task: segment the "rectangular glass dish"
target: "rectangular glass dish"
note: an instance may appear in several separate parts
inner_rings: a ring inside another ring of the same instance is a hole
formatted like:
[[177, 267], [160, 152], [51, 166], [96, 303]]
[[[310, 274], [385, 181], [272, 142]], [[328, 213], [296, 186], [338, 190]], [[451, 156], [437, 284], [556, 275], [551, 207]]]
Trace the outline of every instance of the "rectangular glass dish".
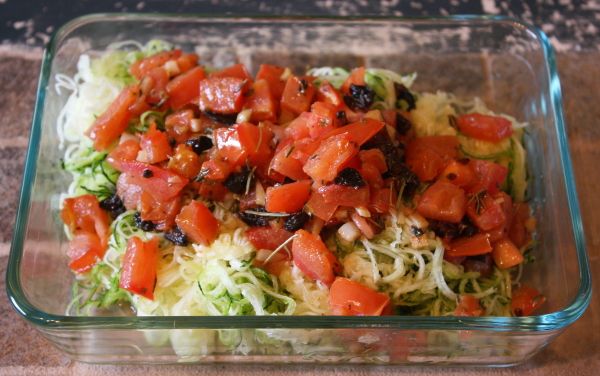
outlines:
[[[79, 361], [106, 363], [247, 362], [301, 362], [402, 364], [513, 365], [530, 358], [583, 314], [591, 297], [590, 274], [562, 112], [560, 86], [551, 45], [540, 30], [508, 18], [460, 17], [436, 19], [368, 18], [215, 18], [209, 15], [119, 15], [90, 15], [72, 21], [55, 33], [44, 56], [7, 276], [8, 295], [15, 309], [57, 347]], [[240, 61], [255, 73], [261, 62], [289, 66], [299, 71], [314, 66], [331, 65], [349, 68], [362, 65], [385, 68], [404, 73], [415, 72], [419, 75], [414, 88], [417, 92], [443, 90], [464, 98], [481, 97], [493, 111], [507, 113], [529, 124], [525, 139], [530, 180], [528, 194], [537, 222], [536, 262], [525, 265], [524, 278], [548, 297], [540, 314], [528, 317], [429, 317], [395, 316], [374, 317], [298, 316], [206, 317], [64, 316], [71, 297], [73, 274], [68, 267], [65, 236], [59, 215], [60, 195], [69, 185], [68, 175], [61, 169], [62, 150], [58, 150], [57, 118], [69, 95], [56, 93], [56, 74], [75, 75], [80, 54], [104, 50], [111, 43], [128, 40], [146, 41], [159, 38], [200, 54], [203, 63], [219, 67]]]

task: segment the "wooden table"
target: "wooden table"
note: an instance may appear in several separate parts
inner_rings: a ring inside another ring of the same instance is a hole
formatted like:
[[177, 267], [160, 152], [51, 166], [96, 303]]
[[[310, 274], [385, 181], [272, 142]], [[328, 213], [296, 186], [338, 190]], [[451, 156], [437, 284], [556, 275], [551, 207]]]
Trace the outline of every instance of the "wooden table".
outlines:
[[[0, 375], [148, 375], [203, 374], [207, 375], [272, 374], [302, 375], [306, 374], [333, 375], [355, 375], [368, 373], [389, 374], [405, 373], [451, 375], [520, 375], [524, 373], [535, 375], [600, 375], [600, 283], [596, 277], [591, 306], [580, 320], [567, 330], [553, 343], [530, 361], [516, 368], [504, 369], [407, 369], [379, 367], [289, 365], [277, 366], [251, 365], [159, 366], [107, 366], [89, 365], [71, 361], [51, 346], [32, 328], [14, 312], [7, 301], [4, 278], [27, 141], [36, 88], [41, 55], [41, 50], [18, 52], [0, 48], [0, 87], [2, 91], [0, 103], [1, 124], [0, 145], [0, 216], [0, 314]], [[558, 54], [558, 62], [563, 88], [565, 113], [586, 234], [587, 244], [593, 274], [600, 275], [600, 196], [598, 192], [600, 185], [600, 103], [600, 52]]]

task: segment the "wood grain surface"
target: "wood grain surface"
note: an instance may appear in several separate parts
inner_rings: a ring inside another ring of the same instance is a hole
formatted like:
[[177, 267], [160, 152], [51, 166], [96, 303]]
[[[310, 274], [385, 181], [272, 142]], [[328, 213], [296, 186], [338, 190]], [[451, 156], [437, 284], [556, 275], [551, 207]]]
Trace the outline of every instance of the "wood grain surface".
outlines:
[[[275, 374], [298, 375], [314, 374], [325, 375], [399, 374], [472, 375], [597, 375], [600, 371], [600, 285], [598, 278], [594, 279], [594, 292], [591, 305], [584, 316], [548, 347], [530, 361], [518, 367], [506, 369], [436, 369], [381, 367], [286, 365], [279, 366], [249, 365], [157, 366], [103, 366], [82, 364], [68, 359], [55, 349], [17, 315], [10, 306], [5, 293], [5, 275], [8, 252], [21, 178], [41, 56], [37, 54], [17, 55], [0, 52], [0, 87], [2, 91], [0, 105], [0, 198], [0, 291], [0, 375], [188, 375], [234, 375], [245, 374], [254, 375]], [[600, 68], [597, 63], [600, 58], [599, 52], [558, 54], [558, 63], [564, 95], [564, 104], [568, 133], [592, 270], [592, 274], [600, 275], [600, 196], [598, 192], [600, 185], [600, 125]]]

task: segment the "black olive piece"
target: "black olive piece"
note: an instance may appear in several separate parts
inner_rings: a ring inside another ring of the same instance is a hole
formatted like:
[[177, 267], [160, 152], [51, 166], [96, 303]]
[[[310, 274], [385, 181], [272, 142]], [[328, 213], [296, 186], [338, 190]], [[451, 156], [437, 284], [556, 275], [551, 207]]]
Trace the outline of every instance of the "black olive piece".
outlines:
[[413, 235], [418, 237], [424, 234], [424, 231], [420, 228], [416, 226], [411, 226], [411, 232]]
[[99, 202], [100, 207], [105, 210], [108, 211], [113, 218], [116, 218], [126, 210], [122, 201], [116, 193]]
[[210, 137], [204, 136], [199, 136], [201, 137], [194, 138], [186, 141], [186, 145], [190, 146], [195, 153], [199, 155], [203, 152], [213, 147], [213, 143]]
[[420, 182], [417, 176], [403, 163], [399, 163], [394, 166], [394, 170], [390, 170], [394, 178], [398, 180], [403, 187], [402, 195], [404, 198], [408, 198], [412, 197], [419, 187]]
[[291, 232], [294, 232], [303, 227], [310, 217], [306, 212], [298, 212], [288, 216], [285, 220], [284, 225], [284, 229]]
[[416, 108], [416, 101], [414, 96], [406, 86], [402, 84], [396, 83], [394, 83], [395, 92], [397, 101], [398, 100], [405, 100], [408, 106], [407, 110], [410, 111]]
[[396, 129], [399, 135], [406, 135], [407, 132], [412, 128], [412, 124], [411, 123], [407, 118], [402, 115], [398, 113], [397, 112], [396, 121]]
[[153, 177], [153, 172], [149, 169], [144, 169], [142, 173], [142, 176], [145, 178], [149, 178]]
[[465, 237], [469, 237], [474, 235], [477, 233], [477, 229], [466, 217], [459, 223], [451, 223], [443, 221], [429, 220], [429, 228], [434, 231], [436, 235], [443, 238], [446, 237], [450, 238]]
[[175, 148], [177, 145], [177, 141], [173, 138], [169, 137], [168, 140], [169, 145], [173, 148]]
[[181, 230], [179, 227], [176, 226], [168, 232], [164, 234], [165, 239], [166, 239], [179, 246], [184, 246], [188, 245], [188, 240], [186, 236]]
[[134, 213], [134, 222], [136, 226], [137, 227], [144, 231], [153, 231], [155, 228], [155, 224], [151, 221], [146, 220], [142, 220], [139, 212]]
[[342, 110], [341, 110], [336, 113], [336, 118], [339, 120], [340, 126], [346, 125], [348, 122], [346, 114], [346, 112]]
[[481, 277], [488, 277], [492, 274], [493, 270], [493, 260], [491, 254], [487, 254], [467, 257], [463, 263], [466, 272], [479, 272]]
[[344, 101], [351, 109], [356, 110], [356, 109], [364, 111], [368, 110], [374, 101], [375, 95], [374, 91], [367, 86], [363, 85], [358, 85], [350, 84], [350, 95], [344, 95]]
[[228, 125], [232, 125], [236, 123], [237, 115], [238, 114], [220, 114], [209, 111], [205, 111], [204, 114], [211, 119], [217, 122]]
[[232, 193], [241, 194], [245, 193], [247, 182], [250, 172], [246, 167], [239, 172], [234, 173], [230, 174], [227, 178], [223, 183], [226, 188]]
[[287, 184], [295, 182], [296, 181], [292, 179], [286, 176], [285, 178], [284, 176], [284, 179], [283, 184]]
[[[268, 226], [268, 217], [263, 216], [250, 213], [241, 210], [238, 214], [239, 217], [243, 222], [252, 227], [263, 227]], [[264, 206], [259, 206], [248, 210], [251, 210], [257, 212], [266, 212]]]
[[335, 184], [354, 187], [358, 188], [364, 186], [366, 184], [359, 172], [356, 169], [348, 167], [339, 172], [339, 173], [334, 180]]

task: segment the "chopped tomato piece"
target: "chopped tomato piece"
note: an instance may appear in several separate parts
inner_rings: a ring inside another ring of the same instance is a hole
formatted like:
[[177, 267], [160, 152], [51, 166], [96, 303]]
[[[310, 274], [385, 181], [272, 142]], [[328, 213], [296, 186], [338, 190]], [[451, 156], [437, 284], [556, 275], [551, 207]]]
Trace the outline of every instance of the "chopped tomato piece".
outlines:
[[317, 91], [317, 100], [331, 104], [337, 108], [343, 104], [343, 99], [341, 95], [328, 81], [324, 80], [320, 85]]
[[240, 112], [242, 109], [248, 85], [246, 80], [240, 78], [226, 77], [221, 78], [217, 77], [204, 78], [200, 83], [200, 95], [199, 106], [202, 111], [207, 111], [222, 114], [234, 114]]
[[185, 144], [179, 144], [176, 148], [174, 153], [168, 163], [168, 168], [176, 173], [189, 179], [194, 179], [198, 174], [202, 166], [202, 163], [199, 156], [193, 151], [191, 147]]
[[271, 161], [270, 165], [270, 169], [279, 173], [294, 180], [299, 180], [309, 178], [303, 170], [302, 162], [292, 157], [291, 155], [294, 150], [294, 143], [288, 143], [287, 145], [277, 152]]
[[380, 149], [369, 149], [367, 150], [361, 150], [359, 153], [359, 158], [363, 164], [370, 164], [374, 166], [378, 171], [381, 174], [385, 173], [388, 169], [385, 157]]
[[526, 227], [526, 222], [530, 219], [531, 215], [531, 211], [527, 203], [515, 203], [513, 213], [511, 224], [508, 232], [510, 240], [518, 247], [520, 248], [526, 245], [531, 239], [529, 232]]
[[366, 118], [345, 126], [337, 128], [323, 135], [323, 138], [326, 139], [335, 135], [348, 134], [351, 141], [361, 146], [381, 130], [385, 125], [382, 121]]
[[106, 248], [102, 246], [100, 239], [96, 233], [85, 231], [80, 231], [74, 234], [73, 238], [69, 243], [67, 253], [70, 260], [69, 265], [70, 268], [77, 273], [82, 273], [91, 269], [97, 262], [103, 258]]
[[502, 204], [500, 200], [504, 201], [504, 197], [500, 196], [494, 196], [484, 193], [482, 198], [480, 194], [472, 196], [469, 201], [467, 208], [467, 214], [470, 220], [480, 229], [484, 231], [488, 231], [503, 226], [507, 220]]
[[293, 262], [305, 275], [314, 280], [320, 281], [328, 285], [332, 284], [335, 277], [334, 270], [338, 267], [338, 263], [336, 257], [327, 247], [323, 242], [318, 235], [314, 235], [301, 229], [296, 232], [296, 236], [292, 243], [292, 248]]
[[531, 316], [539, 307], [545, 303], [546, 299], [542, 294], [535, 289], [525, 285], [522, 285], [521, 287], [512, 292], [512, 297], [511, 308], [514, 315], [519, 317], [524, 316]]
[[192, 121], [194, 118], [194, 112], [190, 109], [185, 110], [180, 110], [174, 113], [167, 116], [165, 120], [165, 126], [167, 134], [178, 143], [182, 143], [186, 141], [191, 135], [192, 131], [191, 130]]
[[306, 204], [308, 211], [325, 222], [329, 221], [338, 208], [338, 204], [332, 202], [328, 203], [325, 200], [324, 195], [317, 190], [313, 190], [309, 200]]
[[336, 184], [330, 184], [318, 188], [318, 191], [324, 199], [325, 203], [331, 204], [335, 204], [339, 206], [348, 206], [353, 207], [362, 206], [366, 207], [369, 203], [369, 187], [365, 186], [358, 188]]
[[145, 191], [142, 191], [139, 199], [138, 208], [142, 220], [147, 221], [151, 221], [155, 224], [155, 228], [160, 231], [164, 231], [170, 229], [175, 222], [175, 218], [181, 208], [181, 201], [179, 195], [173, 198], [165, 201], [158, 200], [149, 193]]
[[210, 180], [206, 180], [199, 183], [196, 183], [198, 188], [198, 192], [200, 196], [207, 199], [217, 201], [222, 201], [228, 192], [227, 188], [219, 181]]
[[198, 201], [191, 201], [188, 205], [184, 206], [181, 211], [177, 216], [175, 220], [177, 225], [186, 236], [189, 237], [192, 242], [207, 245], [211, 244], [218, 234], [219, 223], [208, 208], [202, 203]]
[[406, 162], [409, 167], [418, 177], [422, 181], [430, 181], [436, 178], [452, 160], [458, 156], [458, 139], [454, 136], [427, 136], [413, 139], [407, 146], [406, 151]]
[[457, 316], [478, 317], [483, 315], [484, 311], [481, 306], [479, 300], [471, 295], [460, 295], [459, 302], [454, 312], [454, 315]]
[[498, 241], [494, 244], [494, 248], [492, 254], [495, 264], [501, 269], [507, 269], [517, 265], [524, 261], [524, 257], [519, 250], [509, 239], [503, 239]]
[[491, 142], [498, 142], [512, 135], [513, 131], [511, 122], [504, 117], [496, 116], [491, 116], [478, 113], [460, 115], [457, 119], [457, 125], [460, 131], [470, 137]]
[[135, 161], [126, 161], [121, 163], [121, 167], [123, 172], [128, 174], [131, 178], [130, 182], [137, 185], [152, 195], [157, 201], [167, 201], [177, 196], [180, 192], [188, 183], [187, 179], [171, 171], [155, 166]]
[[463, 163], [462, 161], [452, 160], [446, 167], [441, 174], [441, 177], [458, 186], [462, 188], [467, 188], [475, 182], [476, 178], [475, 173], [468, 163]]
[[329, 299], [329, 304], [334, 315], [355, 316], [377, 316], [381, 315], [390, 303], [390, 299], [387, 294], [378, 292], [362, 284], [346, 278], [337, 277], [330, 288]]
[[294, 140], [304, 139], [310, 137], [310, 128], [309, 124], [316, 123], [317, 121], [317, 117], [315, 114], [308, 112], [302, 112], [299, 116], [293, 119], [285, 128], [284, 132], [285, 136], [290, 137]]
[[263, 79], [267, 81], [274, 100], [280, 101], [283, 92], [287, 81], [281, 79], [282, 76], [285, 70], [284, 68], [278, 66], [266, 64], [261, 64], [257, 73], [256, 78], [257, 81]]
[[87, 132], [90, 138], [94, 143], [94, 148], [99, 151], [105, 150], [115, 141], [116, 141], [127, 128], [132, 115], [129, 109], [138, 99], [138, 89], [134, 86], [129, 86], [122, 90], [118, 97], [112, 102], [105, 112], [100, 115], [94, 122]]
[[145, 97], [147, 103], [154, 105], [158, 105], [159, 103], [163, 103], [166, 98], [166, 87], [169, 81], [169, 77], [167, 71], [162, 67], [152, 68], [142, 80], [140, 84], [140, 88]]
[[381, 189], [372, 189], [371, 191], [369, 209], [373, 210], [374, 212], [382, 214], [389, 213], [390, 209], [395, 205], [397, 197], [396, 194], [392, 188], [383, 188]]
[[303, 171], [309, 175], [314, 180], [322, 184], [333, 181], [344, 166], [353, 157], [358, 154], [358, 145], [351, 140], [351, 136], [347, 133], [337, 135], [333, 136], [323, 141], [317, 150], [310, 157], [304, 166]]
[[174, 50], [160, 52], [153, 55], [137, 61], [132, 64], [129, 69], [131, 74], [139, 80], [149, 73], [152, 69], [163, 66], [167, 61], [178, 58], [182, 55], [182, 51], [178, 49]]
[[223, 159], [225, 161], [233, 166], [238, 166], [243, 164], [247, 155], [245, 150], [242, 146], [239, 138], [239, 134], [235, 127], [229, 128], [218, 128], [213, 131], [213, 139], [219, 154]]
[[477, 234], [473, 236], [466, 238], [459, 238], [452, 241], [449, 246], [446, 250], [449, 256], [453, 257], [466, 256], [472, 256], [484, 254], [488, 253], [492, 251], [492, 247], [489, 240], [488, 236], [485, 234]]
[[304, 111], [308, 111], [312, 102], [315, 92], [312, 82], [307, 78], [301, 78], [294, 76], [290, 76], [287, 81], [281, 99], [281, 107], [298, 115]]
[[248, 97], [246, 102], [243, 108], [252, 110], [250, 118], [251, 122], [268, 121], [275, 121], [277, 116], [277, 107], [278, 103], [273, 99], [272, 93], [269, 87], [269, 83], [265, 80], [257, 80], [252, 86], [251, 93]]
[[239, 63], [225, 68], [219, 71], [212, 72], [209, 77], [231, 77], [251, 81], [252, 78], [243, 64]]
[[484, 190], [492, 194], [499, 192], [501, 186], [504, 182], [508, 174], [508, 168], [499, 164], [490, 161], [482, 160], [472, 160], [468, 163], [474, 171], [476, 176], [476, 181], [475, 185], [469, 188], [469, 192], [476, 193]]
[[375, 188], [381, 188], [384, 183], [381, 173], [378, 168], [374, 165], [370, 163], [363, 163], [359, 170], [360, 174], [370, 187]]
[[122, 142], [114, 149], [109, 153], [107, 157], [107, 161], [116, 169], [120, 171], [121, 170], [119, 166], [122, 161], [135, 161], [140, 150], [140, 145], [138, 139], [129, 139]]
[[233, 170], [233, 168], [231, 164], [222, 160], [219, 158], [215, 159], [206, 160], [202, 165], [201, 171], [206, 179], [210, 180], [214, 180], [221, 181], [227, 178]]
[[[249, 242], [257, 249], [264, 249], [272, 251], [291, 238], [294, 234], [282, 228], [266, 227], [252, 227], [246, 230], [245, 234]], [[285, 251], [280, 252], [285, 254]]]
[[182, 74], [190, 70], [198, 64], [198, 57], [199, 56], [194, 53], [187, 53], [189, 54], [184, 54], [181, 56], [177, 58], [176, 62], [180, 72], [180, 74]]
[[269, 127], [264, 125], [256, 126], [250, 123], [236, 124], [235, 129], [237, 132], [240, 145], [251, 164], [255, 165], [259, 165], [268, 163], [272, 155], [272, 151], [270, 146], [273, 135]]
[[61, 217], [64, 223], [68, 226], [72, 233], [84, 232], [96, 234], [99, 238], [102, 249], [106, 249], [108, 243], [109, 229], [109, 218], [107, 213], [100, 208], [98, 200], [95, 195], [89, 194], [79, 196], [65, 199], [63, 203], [63, 207], [61, 211]]
[[327, 133], [335, 128], [336, 108], [332, 105], [328, 103], [324, 102], [314, 102], [311, 107], [311, 112], [314, 116], [312, 121], [308, 123], [309, 134], [311, 138], [315, 139], [322, 135]]
[[135, 236], [129, 239], [123, 259], [119, 287], [146, 298], [152, 300], [154, 299], [154, 291], [156, 283], [157, 273], [157, 266], [159, 254], [158, 243], [159, 239], [155, 237], [147, 242], [142, 241], [139, 237]]
[[365, 67], [360, 67], [352, 70], [349, 76], [343, 84], [339, 90], [343, 93], [348, 93], [351, 85], [355, 85], [364, 86], [365, 84], [365, 78], [364, 80], [366, 70]]
[[448, 182], [439, 180], [425, 190], [417, 205], [417, 211], [427, 218], [455, 223], [459, 223], [462, 219], [465, 213], [467, 203], [464, 191], [460, 188]]
[[156, 129], [156, 125], [153, 123], [146, 133], [142, 134], [140, 138], [140, 152], [138, 153], [137, 160], [144, 163], [154, 164], [168, 159], [172, 152], [166, 133], [160, 131]]
[[268, 187], [266, 191], [266, 210], [270, 212], [276, 212], [293, 213], [301, 210], [309, 199], [311, 183], [309, 179], [278, 186]]
[[205, 73], [203, 67], [196, 67], [176, 77], [169, 82], [166, 87], [166, 91], [169, 97], [169, 104], [172, 109], [177, 110], [188, 104], [196, 101], [199, 97], [200, 83], [205, 77]]

